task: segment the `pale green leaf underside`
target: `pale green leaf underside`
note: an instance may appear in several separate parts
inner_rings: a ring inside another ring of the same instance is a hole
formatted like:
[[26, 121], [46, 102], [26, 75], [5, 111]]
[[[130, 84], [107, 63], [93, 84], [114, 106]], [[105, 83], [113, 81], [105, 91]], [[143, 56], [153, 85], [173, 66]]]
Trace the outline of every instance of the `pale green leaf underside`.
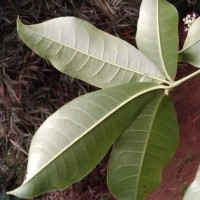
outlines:
[[162, 172], [164, 167], [172, 158], [175, 152], [179, 139], [178, 122], [177, 124], [176, 114], [171, 99], [159, 91], [156, 91], [157, 94], [144, 107], [142, 111], [126, 130], [118, 139], [114, 145], [109, 164], [108, 171], [108, 184], [111, 191], [118, 200], [144, 200], [146, 196], [160, 185], [162, 181]]
[[121, 132], [125, 130], [134, 117], [136, 117], [138, 113], [154, 94], [156, 90], [162, 87], [151, 83], [131, 83], [120, 86], [97, 91], [80, 97], [72, 101], [61, 108], [46, 120], [38, 130], [32, 140], [29, 152], [29, 156], [26, 180], [19, 188], [9, 193], [22, 198], [28, 198], [50, 191], [58, 189], [64, 189], [73, 183], [78, 181], [88, 174], [101, 160], [114, 142]]
[[200, 166], [198, 170], [199, 171], [197, 171], [195, 179], [188, 188], [185, 193], [183, 200], [199, 200], [200, 198]]
[[124, 41], [118, 38], [99, 30], [89, 23], [74, 17], [60, 17], [35, 25], [23, 25], [19, 19], [17, 22], [18, 26], [18, 32], [23, 42], [39, 55], [42, 57], [47, 59], [60, 71], [87, 82], [98, 87], [103, 88], [119, 85], [131, 82], [165, 82], [165, 78], [160, 71], [148, 58], [138, 51], [135, 47]]
[[193, 23], [189, 29], [187, 36], [184, 43], [183, 50], [185, 50], [190, 47], [196, 43], [200, 41], [200, 33], [199, 35], [200, 29], [200, 17], [198, 17]]
[[181, 61], [189, 63], [194, 66], [198, 68], [200, 68], [200, 54], [199, 56], [200, 48], [200, 41], [194, 44], [190, 47], [185, 50], [180, 52], [179, 59], [179, 61]]
[[143, 53], [157, 65], [168, 80], [174, 80], [176, 74], [178, 57], [178, 15], [177, 11], [174, 6], [165, 0], [143, 0], [141, 5], [136, 37], [136, 39], [139, 50]]
[[194, 22], [190, 28], [189, 29], [186, 39], [184, 43], [183, 49], [180, 51], [179, 56], [179, 61], [182, 61], [187, 62], [195, 66], [196, 67], [200, 68], [200, 58], [199, 54], [200, 50], [200, 17], [198, 17]]

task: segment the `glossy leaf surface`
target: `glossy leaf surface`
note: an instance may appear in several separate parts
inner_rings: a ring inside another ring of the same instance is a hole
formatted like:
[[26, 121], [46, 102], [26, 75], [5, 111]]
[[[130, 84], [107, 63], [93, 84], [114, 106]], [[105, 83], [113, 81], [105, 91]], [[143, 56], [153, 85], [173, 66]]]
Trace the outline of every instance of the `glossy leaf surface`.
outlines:
[[35, 135], [31, 143], [28, 162], [27, 175], [24, 183], [17, 189], [8, 193], [23, 198], [30, 198], [46, 192], [58, 189], [63, 189], [80, 180], [85, 176], [99, 163], [121, 132], [123, 132], [144, 106], [152, 97], [157, 89], [162, 87], [149, 83], [131, 83], [120, 86], [97, 91], [80, 97], [72, 101], [61, 108], [46, 120], [38, 130]]
[[73, 17], [62, 17], [50, 20], [40, 24], [32, 25], [24, 25], [18, 18], [18, 32], [23, 42], [39, 55], [44, 58], [47, 59], [60, 71], [87, 82], [101, 88], [105, 88], [131, 82], [161, 82], [165, 81], [165, 78], [153, 63], [133, 46], [126, 42], [118, 38], [99, 30], [89, 23]]
[[176, 115], [171, 99], [163, 94], [162, 92], [156, 91], [157, 95], [146, 104], [141, 112], [137, 117], [121, 136], [117, 140], [114, 145], [109, 164], [108, 171], [108, 184], [111, 191], [118, 200], [144, 200], [146, 196], [160, 185], [162, 181], [162, 172], [167, 163], [172, 159], [179, 141], [178, 126]]
[[182, 61], [187, 62], [195, 66], [196, 67], [200, 68], [200, 58], [199, 54], [200, 50], [200, 17], [198, 17], [194, 22], [189, 29], [185, 42], [183, 48], [180, 52], [179, 59], [179, 61]]
[[199, 200], [200, 198], [200, 166], [198, 170], [199, 171], [197, 171], [195, 179], [188, 188], [185, 193], [183, 200]]
[[156, 66], [160, 68], [163, 73], [168, 80], [174, 80], [176, 74], [178, 57], [178, 15], [177, 11], [174, 6], [165, 0], [143, 0], [141, 5], [140, 12], [137, 29], [136, 40], [139, 50], [144, 53], [147, 57], [153, 61]]

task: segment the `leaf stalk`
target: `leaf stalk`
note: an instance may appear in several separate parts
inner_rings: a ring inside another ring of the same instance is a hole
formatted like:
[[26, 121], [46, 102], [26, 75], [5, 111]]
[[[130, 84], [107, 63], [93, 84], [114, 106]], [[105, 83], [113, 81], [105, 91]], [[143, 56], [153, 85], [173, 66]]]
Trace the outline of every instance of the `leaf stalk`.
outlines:
[[200, 70], [198, 70], [189, 75], [179, 80], [172, 83], [171, 84], [169, 87], [170, 89], [178, 87], [178, 86], [187, 81], [196, 76], [200, 75]]

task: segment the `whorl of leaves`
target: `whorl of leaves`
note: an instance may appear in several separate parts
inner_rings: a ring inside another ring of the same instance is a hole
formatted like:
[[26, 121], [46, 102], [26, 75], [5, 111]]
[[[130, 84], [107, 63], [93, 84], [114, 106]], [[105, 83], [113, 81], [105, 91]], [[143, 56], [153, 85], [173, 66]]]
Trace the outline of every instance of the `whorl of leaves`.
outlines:
[[[79, 95], [95, 89], [94, 87], [65, 75], [59, 73], [45, 61], [37, 56], [25, 46], [21, 42], [18, 38], [16, 31], [16, 19], [18, 14], [25, 24], [29, 24], [41, 22], [56, 17], [73, 15], [86, 20], [92, 23], [99, 28], [125, 40], [135, 45], [135, 35], [140, 4], [141, 0], [80, 0], [62, 0], [58, 1], [54, 0], [1, 0], [0, 7], [0, 125], [0, 184], [0, 193], [13, 188], [20, 182], [25, 170], [27, 154], [28, 149], [32, 135], [44, 120], [60, 106]], [[179, 10], [182, 9], [183, 15], [185, 11], [185, 1], [178, 1], [168, 0], [176, 5]], [[102, 185], [106, 180], [101, 180], [95, 184]], [[97, 177], [99, 172], [94, 172]], [[104, 177], [105, 173], [99, 175]]]

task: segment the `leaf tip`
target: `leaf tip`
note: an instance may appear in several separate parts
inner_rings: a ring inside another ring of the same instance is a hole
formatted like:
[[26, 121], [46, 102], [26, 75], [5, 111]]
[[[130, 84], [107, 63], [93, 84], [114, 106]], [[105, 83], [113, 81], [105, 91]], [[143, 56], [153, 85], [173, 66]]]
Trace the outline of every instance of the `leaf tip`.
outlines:
[[11, 195], [19, 197], [18, 192], [17, 193], [18, 188], [15, 189], [7, 192], [6, 193], [7, 195]]
[[27, 196], [30, 196], [28, 195], [27, 195], [27, 191], [25, 190], [24, 189], [22, 186], [19, 186], [19, 187], [13, 190], [6, 192], [7, 195], [10, 195], [23, 199], [31, 198]]
[[21, 23], [22, 23], [18, 14], [17, 18], [16, 23], [17, 21], [17, 26]]
[[20, 28], [23, 24], [20, 19], [19, 15], [18, 14], [16, 22], [17, 26], [17, 31], [19, 34]]

